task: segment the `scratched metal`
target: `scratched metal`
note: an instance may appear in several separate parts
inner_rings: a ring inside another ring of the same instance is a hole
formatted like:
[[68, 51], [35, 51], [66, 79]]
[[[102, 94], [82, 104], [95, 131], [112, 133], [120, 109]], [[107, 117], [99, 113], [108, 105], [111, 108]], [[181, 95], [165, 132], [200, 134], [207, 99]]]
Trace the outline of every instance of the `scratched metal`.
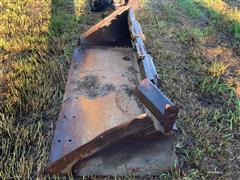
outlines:
[[168, 98], [161, 92], [159, 88], [152, 83], [149, 79], [144, 79], [137, 85], [134, 92], [138, 97], [140, 100], [152, 113], [162, 124], [164, 128], [165, 133], [169, 133], [173, 128], [179, 110], [177, 106]]
[[102, 46], [127, 47], [131, 47], [131, 39], [128, 26], [128, 11], [130, 7], [129, 6], [125, 6], [118, 9], [101, 21], [95, 25], [87, 31], [81, 35], [80, 41], [81, 47], [98, 46]]
[[118, 125], [134, 118], [144, 112], [143, 108], [134, 95], [131, 89], [136, 85], [139, 80], [139, 73], [137, 63], [133, 60], [132, 53], [132, 49], [124, 48], [91, 48], [83, 50], [76, 49], [74, 53], [74, 59], [69, 74], [69, 76], [65, 92], [62, 109], [60, 113], [53, 140], [49, 159], [49, 163], [51, 163], [84, 144], [85, 144], [103, 132]]
[[102, 176], [125, 176], [132, 175], [136, 176], [157, 175], [172, 168], [178, 166], [178, 161], [175, 153], [174, 136], [164, 136], [159, 134], [153, 137], [127, 138], [129, 139], [111, 145], [107, 148], [99, 152], [87, 159], [75, 165], [73, 169], [73, 173], [77, 176], [95, 175]]

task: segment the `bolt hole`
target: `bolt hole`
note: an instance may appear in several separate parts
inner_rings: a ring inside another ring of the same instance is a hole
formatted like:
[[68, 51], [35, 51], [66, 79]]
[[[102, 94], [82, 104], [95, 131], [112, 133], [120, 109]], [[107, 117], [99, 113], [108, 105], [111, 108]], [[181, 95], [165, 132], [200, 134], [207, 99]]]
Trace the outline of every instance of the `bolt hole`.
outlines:
[[63, 117], [66, 118], [66, 116]]
[[61, 140], [58, 140], [58, 142], [61, 142]]
[[72, 118], [77, 118], [74, 116], [72, 116]]
[[71, 142], [71, 139], [67, 140], [70, 142]]

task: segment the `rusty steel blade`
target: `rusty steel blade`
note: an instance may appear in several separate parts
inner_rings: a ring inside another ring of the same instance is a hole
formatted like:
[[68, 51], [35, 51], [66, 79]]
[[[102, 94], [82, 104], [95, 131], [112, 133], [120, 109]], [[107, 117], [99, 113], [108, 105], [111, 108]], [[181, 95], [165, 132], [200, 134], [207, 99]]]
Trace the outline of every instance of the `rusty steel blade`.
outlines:
[[127, 137], [134, 134], [142, 133], [146, 129], [151, 132], [155, 131], [152, 121], [146, 114], [142, 114], [134, 119], [108, 130], [104, 132], [89, 142], [83, 145], [64, 156], [59, 159], [48, 166], [47, 171], [48, 173], [52, 174], [56, 174], [60, 173], [62, 174], [66, 174], [70, 173], [74, 164], [80, 161], [82, 161], [86, 158], [89, 157], [99, 151], [103, 149], [114, 142]]

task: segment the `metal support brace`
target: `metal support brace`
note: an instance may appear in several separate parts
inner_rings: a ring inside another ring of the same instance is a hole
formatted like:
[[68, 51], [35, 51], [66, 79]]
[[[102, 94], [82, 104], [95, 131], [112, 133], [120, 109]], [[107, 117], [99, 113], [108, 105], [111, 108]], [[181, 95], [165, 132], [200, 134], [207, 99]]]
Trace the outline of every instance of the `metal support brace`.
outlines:
[[141, 81], [135, 89], [136, 94], [140, 100], [153, 114], [161, 123], [164, 129], [164, 133], [168, 133], [172, 130], [175, 125], [175, 121], [178, 112], [178, 108], [161, 92], [160, 87], [160, 80], [155, 67], [152, 56], [148, 54], [144, 44], [144, 37], [143, 32], [141, 26], [135, 18], [133, 9], [130, 8], [128, 18], [129, 30], [131, 35], [133, 47], [136, 49], [138, 62], [143, 80]]

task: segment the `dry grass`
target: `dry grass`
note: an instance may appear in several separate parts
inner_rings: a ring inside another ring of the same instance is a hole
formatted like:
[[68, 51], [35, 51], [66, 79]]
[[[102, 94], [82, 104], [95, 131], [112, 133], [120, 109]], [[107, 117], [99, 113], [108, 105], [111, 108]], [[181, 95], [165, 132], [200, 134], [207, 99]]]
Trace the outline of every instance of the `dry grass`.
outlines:
[[1, 87], [1, 105], [0, 128], [0, 135], [1, 139], [0, 146], [0, 179], [7, 179], [14, 178], [25, 179], [40, 177], [42, 169], [46, 165], [48, 153], [53, 132], [54, 123], [58, 114], [64, 90], [67, 73], [71, 59], [72, 49], [77, 43], [79, 34], [84, 31], [91, 25], [98, 21], [99, 16], [95, 17], [87, 12], [85, 1], [45, 0], [34, 1], [34, 0], [4, 0], [0, 2], [0, 30]]
[[[142, 0], [142, 9], [138, 16], [147, 38], [146, 46], [154, 57], [158, 72], [162, 80], [162, 89], [181, 109], [177, 125], [180, 131], [176, 144], [182, 163], [182, 170], [174, 170], [161, 175], [164, 179], [184, 179], [203, 178], [214, 179], [218, 178], [225, 179], [238, 179], [239, 173], [240, 153], [239, 155], [240, 143], [239, 127], [240, 121], [240, 100], [237, 96], [237, 90], [240, 86], [240, 59], [238, 10], [222, 1], [200, 0], [173, 0], [169, 1], [159, 0]], [[55, 122], [58, 114], [62, 98], [73, 47], [77, 45], [78, 35], [107, 14], [92, 14], [87, 11], [86, 0], [81, 1], [77, 0], [37, 0], [1, 0], [0, 5], [0, 41], [1, 77], [0, 156], [0, 179], [22, 179], [37, 178], [42, 177], [41, 173], [46, 164]]]
[[[139, 15], [140, 20], [147, 38], [147, 47], [154, 56], [158, 71], [162, 81], [162, 89], [181, 107], [178, 123], [180, 134], [178, 138], [177, 145], [179, 152], [182, 156], [182, 160], [183, 164], [181, 172], [172, 172], [166, 175], [167, 178], [206, 178], [213, 179], [217, 178], [228, 179], [237, 179], [239, 175], [239, 150], [240, 146], [239, 139], [240, 107], [240, 100], [237, 96], [236, 89], [240, 80], [239, 68], [240, 56], [236, 54], [239, 47], [236, 32], [228, 31], [223, 31], [219, 25], [221, 21], [225, 27], [231, 26], [232, 21], [222, 21], [226, 18], [224, 13], [215, 14], [212, 9], [213, 1], [209, 1], [208, 9], [204, 8], [206, 1], [174, 0], [171, 1], [149, 1]], [[218, 47], [220, 51], [211, 56]], [[240, 11], [234, 11], [236, 14]]]

